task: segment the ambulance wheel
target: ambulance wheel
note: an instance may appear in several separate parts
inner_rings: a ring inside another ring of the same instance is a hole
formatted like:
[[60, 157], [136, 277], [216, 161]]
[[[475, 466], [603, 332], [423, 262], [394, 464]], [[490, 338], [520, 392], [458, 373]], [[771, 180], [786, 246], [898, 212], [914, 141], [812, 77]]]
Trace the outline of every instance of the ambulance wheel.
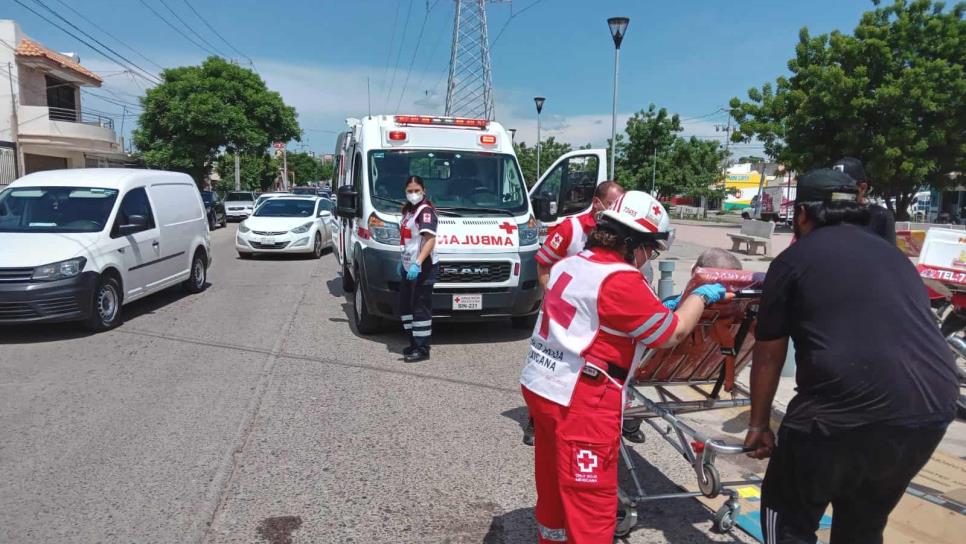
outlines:
[[353, 299], [353, 316], [357, 332], [361, 335], [367, 335], [379, 332], [381, 320], [369, 312], [368, 303], [365, 294], [365, 285], [360, 283], [354, 293]]
[[736, 522], [735, 519], [737, 514], [734, 508], [730, 507], [727, 503], [725, 505], [718, 509], [713, 516], [713, 527], [716, 532], [723, 533], [730, 532], [734, 527]]
[[701, 492], [708, 498], [715, 498], [720, 492], [720, 476], [717, 470], [713, 465], [706, 464], [702, 466], [703, 474], [698, 479], [698, 485]]
[[620, 538], [628, 536], [633, 529], [637, 524], [638, 518], [638, 514], [635, 506], [622, 504], [624, 502], [618, 502], [617, 523], [615, 530], [615, 537]]
[[511, 317], [511, 324], [513, 328], [517, 329], [521, 329], [532, 330], [536, 324], [537, 314], [528, 316], [521, 316]]
[[347, 266], [343, 263], [342, 270], [342, 287], [344, 292], [349, 293], [354, 293], [356, 286], [354, 281], [348, 270]]

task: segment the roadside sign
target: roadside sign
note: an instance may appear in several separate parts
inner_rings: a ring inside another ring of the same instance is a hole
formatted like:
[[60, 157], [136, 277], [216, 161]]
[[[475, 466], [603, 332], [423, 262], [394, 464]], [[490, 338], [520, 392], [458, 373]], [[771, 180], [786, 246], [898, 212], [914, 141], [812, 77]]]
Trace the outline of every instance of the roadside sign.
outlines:
[[283, 142], [277, 141], [272, 144], [275, 149], [284, 149], [286, 146], [285, 142]]

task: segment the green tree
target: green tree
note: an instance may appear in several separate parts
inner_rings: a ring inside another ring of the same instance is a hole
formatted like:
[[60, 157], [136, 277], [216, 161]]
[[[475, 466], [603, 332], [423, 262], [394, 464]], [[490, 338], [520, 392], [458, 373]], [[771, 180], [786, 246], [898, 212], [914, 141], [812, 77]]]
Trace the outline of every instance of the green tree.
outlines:
[[[307, 152], [288, 152], [287, 157], [287, 166], [289, 171], [294, 173], [295, 185], [299, 185], [303, 186], [312, 183], [320, 181], [322, 174], [322, 167], [321, 162]], [[290, 173], [290, 179], [294, 175]]]
[[[622, 185], [630, 189], [651, 190], [652, 177], [667, 180], [671, 179], [667, 154], [682, 128], [678, 114], [669, 114], [665, 108], [658, 109], [654, 104], [650, 104], [647, 110], [639, 110], [627, 122], [624, 135], [619, 136], [615, 147], [617, 155], [615, 169], [615, 175]], [[655, 175], [655, 153], [657, 162]]]
[[320, 169], [320, 181], [325, 182], [331, 182], [334, 174], [334, 161], [327, 161], [322, 163]]
[[766, 154], [798, 171], [825, 166], [845, 155], [861, 158], [874, 185], [883, 195], [897, 198], [897, 216], [903, 220], [912, 195], [922, 183], [941, 188], [950, 183], [950, 174], [966, 169], [966, 19], [966, 3], [958, 3], [948, 12], [943, 3], [929, 0], [897, 1], [884, 7], [874, 0], [875, 8], [863, 15], [852, 36], [837, 31], [813, 37], [802, 27], [794, 56], [788, 64], [791, 75], [748, 91], [748, 102], [733, 98], [730, 103], [732, 115], [740, 126], [733, 136], [733, 141], [748, 141], [755, 137], [764, 143]]
[[[526, 182], [528, 187], [532, 186], [539, 178], [536, 168], [536, 147], [528, 147], [525, 142], [514, 142], [514, 149]], [[569, 143], [558, 142], [551, 136], [542, 141], [540, 153], [540, 166], [542, 171], [546, 172], [549, 167], [561, 156], [566, 153], [572, 151], [572, 147]]]
[[693, 136], [688, 139], [677, 137], [664, 157], [659, 157], [659, 163], [666, 166], [666, 177], [658, 179], [657, 194], [664, 196], [679, 195], [695, 198], [705, 197], [711, 199], [723, 198], [725, 194], [721, 166], [728, 155], [717, 141], [701, 140]]
[[278, 93], [268, 90], [263, 80], [254, 72], [216, 57], [210, 57], [199, 66], [190, 66], [167, 69], [162, 72], [162, 83], [147, 91], [141, 102], [144, 109], [133, 135], [133, 141], [149, 167], [187, 172], [200, 184], [209, 173], [220, 151], [239, 151], [247, 155], [260, 156], [273, 140], [286, 141], [300, 137], [295, 110], [285, 104]]
[[[256, 191], [265, 190], [271, 187], [279, 173], [279, 162], [264, 152], [260, 155], [240, 155], [240, 161], [241, 171], [240, 182], [242, 189]], [[217, 171], [221, 179], [217, 188], [220, 192], [234, 190], [234, 155], [226, 153], [220, 156], [217, 161]]]

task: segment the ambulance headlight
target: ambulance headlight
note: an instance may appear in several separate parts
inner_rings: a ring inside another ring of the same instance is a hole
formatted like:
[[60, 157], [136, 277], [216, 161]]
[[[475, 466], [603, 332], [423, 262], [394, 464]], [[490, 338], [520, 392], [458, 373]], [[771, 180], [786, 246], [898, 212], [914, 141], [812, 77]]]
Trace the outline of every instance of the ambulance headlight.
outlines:
[[532, 215], [527, 223], [518, 225], [519, 241], [519, 246], [527, 246], [536, 244], [538, 239], [539, 231], [539, 225], [535, 218]]
[[390, 245], [400, 245], [400, 232], [398, 224], [384, 221], [373, 213], [368, 220], [368, 228], [372, 239], [380, 243]]

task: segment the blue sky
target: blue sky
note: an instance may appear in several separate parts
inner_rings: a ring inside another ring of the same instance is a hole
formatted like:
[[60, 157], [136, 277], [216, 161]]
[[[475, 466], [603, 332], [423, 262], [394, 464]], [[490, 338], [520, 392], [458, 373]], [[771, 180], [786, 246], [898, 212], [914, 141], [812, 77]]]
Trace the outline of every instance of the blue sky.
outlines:
[[[744, 97], [747, 90], [786, 72], [800, 28], [806, 25], [813, 34], [839, 29], [851, 33], [863, 12], [872, 8], [871, 0], [677, 0], [515, 0], [487, 5], [498, 121], [518, 130], [517, 138], [530, 142], [535, 139], [534, 95], [547, 96], [543, 117], [544, 135], [577, 144], [603, 145], [610, 132], [613, 48], [605, 18], [623, 14], [631, 19], [621, 52], [619, 120], [653, 102], [687, 118], [687, 134], [721, 139], [713, 124], [726, 122], [724, 114], [711, 114], [735, 95]], [[293, 0], [289, 2], [242, 0], [39, 0], [146, 69], [158, 72], [156, 67], [64, 8], [66, 3], [154, 63], [165, 67], [197, 63], [210, 54], [169, 28], [142, 1], [179, 26], [164, 2], [216, 48], [229, 56], [241, 58], [188, 9], [193, 6], [211, 26], [254, 63], [258, 72], [298, 110], [305, 149], [328, 154], [346, 117], [366, 114], [366, 77], [371, 84], [373, 113], [412, 112], [441, 113], [454, 14], [453, 0]], [[133, 103], [148, 85], [10, 0], [0, 17], [16, 19], [25, 32], [55, 50], [80, 52], [82, 63], [105, 76], [105, 90]], [[122, 107], [93, 98], [85, 106], [121, 116]], [[735, 154], [754, 152], [754, 146], [736, 146]], [[43, 13], [34, 0], [20, 0]], [[134, 121], [125, 119], [126, 131]]]

